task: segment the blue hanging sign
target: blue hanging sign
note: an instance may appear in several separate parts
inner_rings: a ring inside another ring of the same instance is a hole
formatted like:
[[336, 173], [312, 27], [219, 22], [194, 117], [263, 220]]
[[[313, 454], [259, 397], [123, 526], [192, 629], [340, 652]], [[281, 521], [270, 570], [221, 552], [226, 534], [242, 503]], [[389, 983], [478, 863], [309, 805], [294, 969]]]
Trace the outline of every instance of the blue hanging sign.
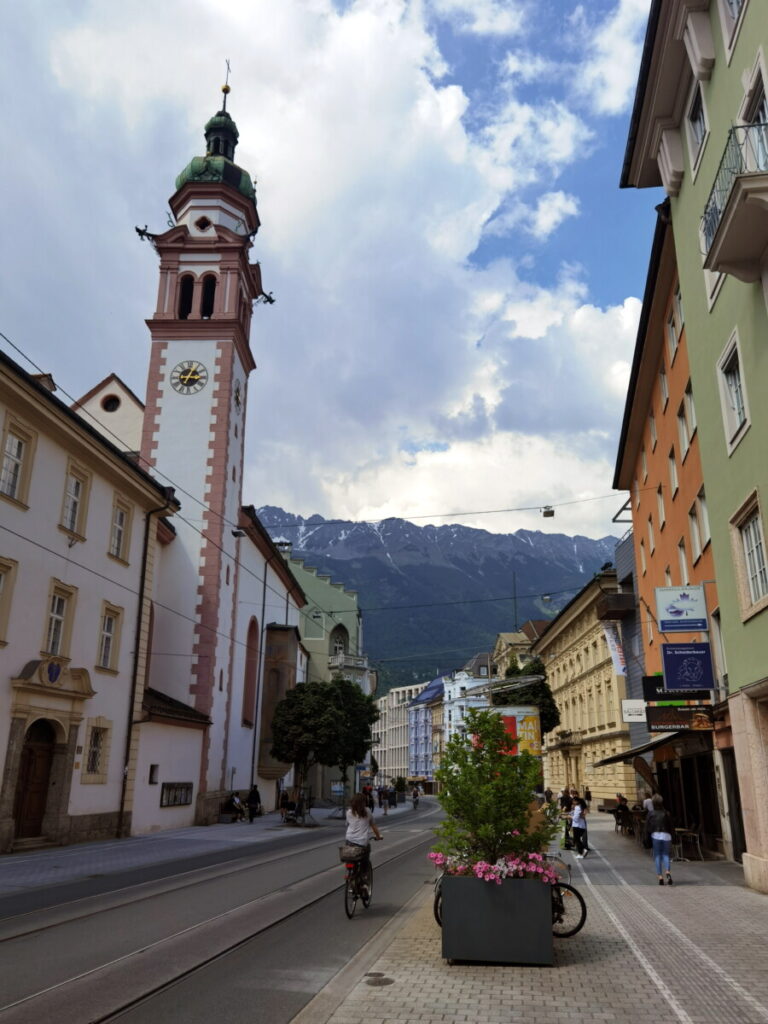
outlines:
[[711, 690], [715, 688], [710, 647], [709, 643], [699, 643], [695, 644], [661, 644], [665, 690]]

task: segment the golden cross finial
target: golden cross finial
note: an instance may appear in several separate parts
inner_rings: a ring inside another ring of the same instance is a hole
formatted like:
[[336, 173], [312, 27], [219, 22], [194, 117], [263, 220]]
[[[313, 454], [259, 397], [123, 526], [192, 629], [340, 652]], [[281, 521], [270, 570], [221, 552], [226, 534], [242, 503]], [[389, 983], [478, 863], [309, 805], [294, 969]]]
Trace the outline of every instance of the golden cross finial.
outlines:
[[229, 78], [231, 70], [229, 58], [225, 60], [226, 68], [226, 74], [225, 83], [222, 87], [222, 92], [224, 95], [224, 99], [223, 108], [226, 112], [226, 104], [227, 96], [231, 90], [231, 88], [228, 83]]

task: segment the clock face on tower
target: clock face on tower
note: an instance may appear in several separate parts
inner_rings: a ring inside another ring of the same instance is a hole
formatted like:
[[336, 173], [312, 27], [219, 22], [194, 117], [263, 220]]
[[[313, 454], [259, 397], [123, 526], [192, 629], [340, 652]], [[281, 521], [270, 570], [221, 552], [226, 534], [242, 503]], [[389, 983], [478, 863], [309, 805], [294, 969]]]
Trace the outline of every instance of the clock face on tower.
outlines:
[[181, 361], [172, 371], [170, 379], [172, 387], [181, 394], [187, 395], [197, 393], [205, 387], [208, 379], [208, 371], [202, 363], [194, 360]]

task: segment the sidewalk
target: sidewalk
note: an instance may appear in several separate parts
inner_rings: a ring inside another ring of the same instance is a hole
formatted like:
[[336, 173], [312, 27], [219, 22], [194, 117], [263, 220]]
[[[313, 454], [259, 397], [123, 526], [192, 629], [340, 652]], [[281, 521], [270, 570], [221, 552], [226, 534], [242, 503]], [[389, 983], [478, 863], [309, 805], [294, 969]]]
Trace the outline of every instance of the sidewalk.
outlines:
[[591, 854], [583, 861], [573, 861], [573, 882], [585, 897], [589, 912], [583, 931], [571, 939], [555, 940], [555, 968], [445, 964], [441, 956], [440, 931], [432, 916], [431, 887], [418, 894], [403, 919], [395, 921], [382, 941], [373, 940], [367, 959], [361, 954], [294, 1019], [294, 1024], [507, 1024], [520, 1021], [529, 1024], [648, 1024], [653, 1021], [705, 1024], [763, 1024], [768, 1021], [768, 974], [765, 970], [766, 936], [768, 932], [768, 898], [744, 887], [740, 865], [721, 862], [673, 863], [674, 886], [659, 887], [650, 856], [631, 839], [614, 834], [613, 821], [597, 815], [590, 825]]
[[[189, 858], [209, 858], [226, 853], [235, 856], [245, 855], [252, 846], [274, 840], [276, 836], [298, 838], [314, 833], [319, 841], [344, 828], [344, 819], [330, 817], [334, 808], [317, 808], [312, 813], [318, 828], [312, 829], [282, 824], [279, 812], [271, 812], [250, 822], [196, 826], [133, 837], [38, 850], [0, 856], [0, 898], [54, 885], [116, 874]], [[390, 810], [386, 817], [377, 808], [374, 812], [376, 822], [383, 823], [412, 809], [408, 802]]]

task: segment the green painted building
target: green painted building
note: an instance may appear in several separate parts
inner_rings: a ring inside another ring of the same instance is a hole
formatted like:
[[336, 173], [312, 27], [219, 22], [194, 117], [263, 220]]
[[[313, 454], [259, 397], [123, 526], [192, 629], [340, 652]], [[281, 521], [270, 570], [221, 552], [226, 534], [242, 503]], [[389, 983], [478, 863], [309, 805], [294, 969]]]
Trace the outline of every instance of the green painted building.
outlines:
[[[763, 0], [652, 0], [621, 182], [623, 187], [663, 188], [670, 199], [670, 212], [678, 261], [680, 302], [670, 315], [666, 361], [674, 361], [676, 339], [684, 316], [691, 376], [688, 406], [695, 411], [693, 423], [681, 408], [681, 428], [698, 431], [720, 609], [709, 609], [721, 627], [710, 638], [721, 645], [728, 686], [727, 702], [719, 709], [715, 747], [733, 747], [738, 786], [727, 793], [721, 779], [718, 793], [734, 832], [743, 821], [743, 868], [748, 885], [768, 893], [768, 650], [768, 567], [765, 544], [768, 497], [768, 264], [768, 4]], [[687, 538], [687, 559], [695, 557], [695, 537]]]

